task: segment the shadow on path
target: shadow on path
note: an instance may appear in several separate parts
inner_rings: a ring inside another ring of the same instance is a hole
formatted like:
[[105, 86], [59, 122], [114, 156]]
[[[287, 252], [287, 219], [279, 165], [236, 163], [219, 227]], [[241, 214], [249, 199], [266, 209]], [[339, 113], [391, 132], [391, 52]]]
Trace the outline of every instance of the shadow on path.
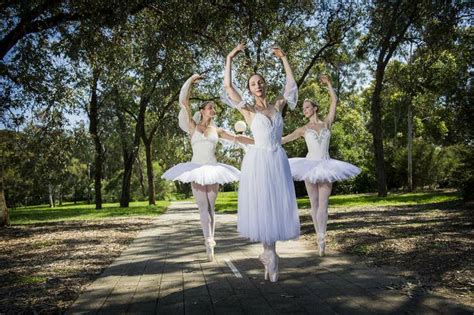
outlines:
[[[392, 289], [400, 280], [397, 274], [389, 270], [378, 268], [370, 268], [359, 262], [357, 258], [330, 251], [326, 257], [318, 257], [314, 246], [302, 240], [277, 243], [277, 247], [280, 257], [280, 279], [276, 284], [263, 280], [263, 267], [256, 258], [261, 251], [261, 245], [247, 242], [236, 234], [236, 215], [217, 215], [216, 238], [216, 261], [210, 262], [205, 261], [205, 250], [199, 222], [199, 215], [194, 205], [189, 203], [176, 203], [166, 214], [159, 217], [156, 227], [142, 232], [131, 245], [99, 278], [88, 287], [69, 310], [67, 314], [140, 314], [277, 314], [281, 313], [302, 314], [395, 314], [408, 313], [439, 314], [443, 313], [472, 314], [472, 309], [432, 295], [417, 295], [410, 297]], [[238, 273], [232, 271], [228, 264], [235, 266]]]

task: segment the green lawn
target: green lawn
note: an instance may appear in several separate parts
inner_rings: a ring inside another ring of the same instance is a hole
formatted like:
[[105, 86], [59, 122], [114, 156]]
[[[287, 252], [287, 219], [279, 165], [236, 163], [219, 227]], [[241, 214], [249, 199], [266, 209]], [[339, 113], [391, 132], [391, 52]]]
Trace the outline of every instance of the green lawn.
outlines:
[[[362, 194], [340, 195], [330, 196], [330, 207], [351, 207], [376, 206], [394, 206], [438, 203], [450, 201], [459, 200], [458, 195], [454, 192], [419, 192], [417, 193], [396, 193], [390, 194], [385, 198], [380, 198], [375, 194]], [[227, 212], [229, 213], [236, 212], [237, 206], [237, 192], [220, 192], [216, 202], [216, 210], [219, 212]], [[300, 208], [310, 208], [310, 203], [307, 197], [297, 198], [298, 206]]]
[[146, 216], [151, 216], [160, 214], [164, 212], [166, 208], [170, 203], [169, 201], [157, 201], [156, 206], [149, 206], [147, 201], [131, 202], [129, 208], [122, 208], [116, 203], [104, 203], [102, 210], [96, 210], [94, 204], [81, 204], [65, 203], [61, 206], [51, 208], [47, 205], [33, 206], [10, 209], [10, 220], [13, 225], [72, 220], [80, 220], [101, 219], [115, 217]]

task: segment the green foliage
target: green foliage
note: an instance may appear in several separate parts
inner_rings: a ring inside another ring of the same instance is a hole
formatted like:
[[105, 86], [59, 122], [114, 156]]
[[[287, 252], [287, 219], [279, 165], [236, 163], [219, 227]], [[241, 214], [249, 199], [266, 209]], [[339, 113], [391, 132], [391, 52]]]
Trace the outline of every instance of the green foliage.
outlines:
[[[212, 99], [218, 103], [217, 125], [232, 131], [235, 122], [242, 119], [241, 114], [218, 102], [222, 86], [223, 57], [239, 42], [246, 42], [249, 48], [235, 62], [235, 82], [244, 90], [248, 74], [259, 71], [267, 78], [271, 100], [281, 92], [285, 80], [281, 64], [268, 50], [276, 43], [286, 52], [300, 86], [300, 100], [311, 97], [321, 105], [320, 116], [325, 117], [329, 104], [328, 92], [318, 82], [317, 75], [324, 72], [331, 76], [339, 98], [336, 120], [332, 128], [330, 155], [334, 158], [353, 163], [363, 170], [354, 180], [335, 183], [333, 193], [356, 193], [374, 191], [376, 185], [370, 104], [373, 91], [373, 62], [387, 32], [389, 18], [399, 17], [388, 42], [394, 44], [409, 18], [414, 18], [387, 67], [381, 96], [383, 135], [389, 189], [397, 190], [407, 188], [408, 108], [412, 109], [413, 135], [413, 180], [416, 187], [458, 187], [468, 196], [472, 176], [468, 159], [473, 139], [471, 95], [472, 26], [460, 17], [468, 6], [464, 3], [377, 2], [363, 3], [300, 1], [297, 6], [291, 1], [241, 1], [229, 3], [214, 2], [144, 1], [93, 2], [87, 1], [67, 2], [59, 6], [55, 1], [45, 4], [42, 13], [35, 18], [42, 26], [17, 42], [0, 64], [1, 120], [7, 130], [0, 135], [7, 201], [10, 206], [45, 202], [51, 185], [54, 199], [93, 201], [94, 149], [89, 132], [84, 125], [70, 126], [65, 122], [65, 115], [82, 115], [87, 122], [95, 78], [97, 79], [98, 131], [104, 154], [103, 185], [104, 200], [114, 202], [120, 198], [125, 154], [136, 150], [131, 179], [131, 199], [138, 200], [146, 199], [147, 185], [143, 139], [137, 139], [141, 132], [151, 139], [152, 157], [157, 199], [171, 198], [174, 192], [190, 195], [189, 185], [165, 182], [160, 178], [163, 171], [181, 162], [189, 161], [192, 154], [188, 137], [177, 127], [178, 95], [182, 82], [194, 72], [205, 73], [207, 78], [197, 86], [192, 96], [193, 104]], [[5, 22], [2, 26], [4, 41], [23, 15], [26, 24], [36, 3], [6, 3], [0, 15]], [[242, 150], [219, 144], [217, 155], [219, 161], [240, 167]], [[300, 105], [294, 111], [286, 110], [284, 135], [306, 123]], [[304, 139], [284, 145], [289, 157], [305, 156], [307, 151]], [[40, 22], [62, 12], [76, 16], [76, 20], [65, 19], [53, 25]], [[137, 122], [142, 113], [144, 117], [143, 131]], [[298, 182], [297, 193], [304, 193], [304, 187]], [[235, 185], [226, 185], [225, 190], [234, 189]], [[400, 15], [393, 15], [398, 4]]]
[[[391, 193], [385, 198], [377, 197], [375, 194], [337, 195], [330, 196], [329, 207], [366, 207], [389, 206], [400, 206], [413, 205], [428, 204], [458, 201], [459, 199], [458, 195], [454, 192], [421, 192], [419, 193]], [[237, 192], [220, 192], [216, 201], [216, 211], [221, 212], [227, 212], [232, 213], [237, 211]], [[310, 203], [308, 197], [298, 198], [297, 201], [299, 208], [310, 208]]]
[[102, 210], [96, 210], [94, 205], [82, 203], [76, 205], [72, 203], [66, 203], [61, 206], [50, 208], [44, 205], [15, 208], [10, 209], [11, 224], [15, 225], [20, 224], [31, 224], [49, 222], [65, 221], [70, 220], [88, 220], [112, 218], [140, 216], [155, 216], [164, 212], [169, 204], [169, 201], [158, 201], [156, 206], [150, 206], [145, 202], [135, 202], [131, 203], [129, 208], [121, 208], [115, 203], [104, 203]]
[[[457, 180], [458, 174], [455, 173], [461, 166], [461, 162], [467, 149], [462, 145], [447, 146], [445, 147], [433, 144], [420, 138], [416, 138], [413, 144], [413, 178], [415, 187], [424, 188], [435, 188], [458, 187]], [[407, 187], [407, 150], [405, 147], [399, 148], [393, 145], [393, 143], [387, 142], [387, 171], [389, 180], [388, 185], [393, 188]]]
[[452, 176], [451, 180], [454, 186], [458, 188], [460, 191], [464, 201], [466, 202], [474, 200], [474, 148], [471, 146], [459, 146], [461, 147], [455, 147], [456, 154], [460, 157], [457, 164], [451, 165], [452, 169]]
[[13, 281], [14, 283], [24, 285], [31, 285], [46, 282], [48, 279], [48, 277], [44, 276], [32, 276], [28, 275], [26, 276], [22, 276], [14, 278]]

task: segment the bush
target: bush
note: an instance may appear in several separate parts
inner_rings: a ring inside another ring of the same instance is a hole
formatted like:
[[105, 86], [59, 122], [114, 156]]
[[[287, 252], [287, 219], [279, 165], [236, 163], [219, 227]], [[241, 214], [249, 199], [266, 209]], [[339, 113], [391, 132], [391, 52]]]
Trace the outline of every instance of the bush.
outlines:
[[453, 168], [452, 176], [451, 181], [454, 187], [458, 188], [465, 203], [466, 202], [474, 200], [474, 148], [468, 145], [466, 146], [459, 146], [454, 149], [457, 153], [457, 155], [461, 157], [459, 161]]
[[[459, 187], [458, 176], [455, 172], [461, 165], [461, 158], [466, 155], [462, 146], [457, 145], [444, 147], [433, 144], [421, 139], [415, 139], [413, 145], [413, 186], [421, 188], [436, 188]], [[396, 149], [388, 146], [386, 157], [387, 173], [388, 189], [408, 187], [407, 155], [407, 151], [406, 147]]]

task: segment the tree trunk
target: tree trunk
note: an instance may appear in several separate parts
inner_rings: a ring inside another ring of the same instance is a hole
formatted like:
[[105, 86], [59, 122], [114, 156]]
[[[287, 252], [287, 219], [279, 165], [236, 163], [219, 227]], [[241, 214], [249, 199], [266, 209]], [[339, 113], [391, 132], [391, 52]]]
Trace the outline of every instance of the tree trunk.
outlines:
[[88, 178], [87, 185], [87, 204], [91, 204], [91, 189], [90, 185], [91, 175], [91, 165], [92, 164], [88, 163]]
[[[402, 41], [409, 27], [413, 22], [419, 12], [418, 7], [418, 2], [414, 2], [408, 15], [401, 14], [408, 10], [400, 6], [405, 2], [400, 0], [389, 4], [389, 8], [387, 24], [382, 28], [384, 33], [383, 38], [381, 38], [378, 52], [374, 91], [371, 98], [372, 129], [377, 181], [378, 196], [383, 197], [387, 196], [386, 176], [384, 159], [383, 136], [381, 113], [381, 96], [385, 69], [393, 54]], [[408, 5], [413, 2], [406, 2]]]
[[147, 180], [148, 178], [148, 191], [149, 205], [156, 205], [156, 196], [154, 180], [154, 176], [152, 160], [151, 143], [151, 138], [150, 141], [144, 141], [146, 156]]
[[120, 200], [120, 207], [129, 207], [129, 203], [131, 198], [130, 192], [132, 171], [134, 162], [138, 153], [139, 146], [140, 142], [140, 136], [142, 132], [141, 128], [143, 128], [145, 111], [146, 106], [140, 106], [140, 113], [138, 117], [136, 126], [135, 135], [133, 139], [133, 143], [129, 145], [126, 140], [127, 128], [123, 115], [120, 111], [120, 109], [117, 109], [117, 114], [120, 128], [122, 136], [122, 146], [124, 167], [124, 171], [122, 179], [122, 188]]
[[[145, 124], [146, 108], [155, 89], [158, 81], [163, 73], [163, 69], [160, 73], [156, 75], [149, 89], [144, 89], [140, 98], [139, 109], [136, 119], [135, 131], [133, 137], [133, 141], [129, 149], [125, 140], [123, 138], [122, 142], [124, 149], [124, 171], [120, 204], [123, 207], [128, 207], [130, 198], [130, 184], [133, 162], [138, 154], [140, 141], [145, 134]], [[118, 113], [120, 127], [125, 136], [126, 131], [126, 125], [122, 114], [118, 108], [117, 112]], [[130, 154], [125, 154], [126, 150]]]
[[375, 161], [377, 180], [378, 197], [385, 197], [387, 194], [386, 179], [384, 158], [383, 137], [383, 132], [382, 128], [380, 96], [381, 95], [385, 64], [380, 59], [377, 63], [376, 80], [371, 102], [372, 126], [373, 143], [374, 147]]
[[102, 147], [100, 143], [100, 141], [98, 141], [99, 143], [95, 145], [96, 150], [95, 157], [95, 166], [94, 179], [95, 199], [96, 209], [102, 209], [102, 201], [101, 186], [102, 188], [101, 182], [102, 176], [103, 160]]
[[54, 204], [53, 189], [51, 184], [48, 184], [48, 188], [49, 200], [49, 204], [51, 208], [54, 208]]
[[98, 104], [97, 87], [100, 73], [98, 69], [94, 69], [92, 86], [91, 87], [92, 92], [89, 107], [89, 118], [90, 122], [89, 131], [93, 139], [94, 143], [95, 152], [94, 159], [94, 177], [95, 199], [96, 209], [102, 209], [101, 181], [102, 177], [103, 159], [103, 152], [98, 130], [99, 117], [98, 116]]
[[59, 203], [59, 206], [62, 206], [63, 196], [62, 185], [59, 185], [58, 193], [59, 201], [58, 199]]
[[146, 191], [144, 182], [143, 169], [141, 163], [140, 157], [139, 154], [138, 154], [136, 159], [138, 168], [138, 174], [143, 197], [146, 197]]
[[122, 188], [120, 200], [120, 207], [129, 207], [130, 197], [131, 178], [133, 166], [133, 163], [135, 159], [135, 155], [131, 152], [124, 150], [124, 171], [122, 181]]
[[0, 167], [0, 206], [1, 216], [0, 227], [2, 226], [6, 226], [10, 224], [8, 208], [6, 202], [4, 190], [3, 173], [3, 164], [1, 164]]
[[410, 192], [413, 191], [413, 170], [412, 165], [413, 143], [413, 127], [412, 106], [412, 102], [410, 98], [408, 105], [408, 111], [407, 118], [408, 122], [407, 127], [407, 152], [408, 174], [408, 189]]
[[74, 204], [77, 204], [77, 192], [76, 187], [74, 184], [73, 191], [73, 200]]

